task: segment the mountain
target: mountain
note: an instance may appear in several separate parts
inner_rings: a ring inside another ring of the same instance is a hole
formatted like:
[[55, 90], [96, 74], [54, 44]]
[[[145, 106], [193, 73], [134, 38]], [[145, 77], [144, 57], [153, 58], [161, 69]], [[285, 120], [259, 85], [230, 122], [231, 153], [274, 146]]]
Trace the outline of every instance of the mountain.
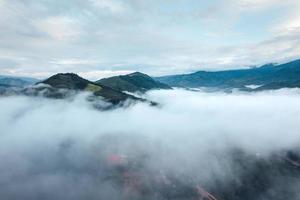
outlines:
[[31, 85], [32, 85], [38, 81], [37, 79], [29, 78], [25, 77], [21, 77], [5, 76], [1, 75], [0, 78], [0, 87], [15, 87], [20, 88], [25, 87]]
[[299, 88], [300, 86], [300, 79], [295, 81], [294, 80], [290, 81], [284, 81], [272, 82], [264, 85], [257, 88], [252, 89], [255, 91], [270, 90], [274, 90], [284, 88]]
[[145, 74], [139, 72], [136, 72], [126, 75], [115, 76], [113, 77], [101, 79], [97, 81], [96, 82], [96, 83], [101, 84], [119, 91], [138, 92], [145, 92], [149, 90], [156, 89], [171, 89], [171, 87], [166, 84], [160, 82], [155, 80], [149, 76]]
[[296, 60], [291, 62], [279, 65], [269, 64], [260, 67], [248, 69], [231, 70], [210, 72], [206, 71], [199, 71], [191, 74], [175, 75], [159, 77], [154, 79], [161, 82], [171, 86], [180, 87], [204, 87], [227, 88], [231, 88], [250, 89], [246, 87], [249, 85], [255, 85], [259, 87], [254, 90], [272, 89], [276, 89], [284, 87], [300, 87], [300, 60]]
[[61, 73], [54, 75], [45, 80], [39, 83], [47, 84], [55, 88], [65, 89], [76, 90], [85, 90], [88, 84], [93, 84], [93, 85], [95, 84], [81, 77], [76, 74], [72, 73]]
[[113, 89], [103, 85], [96, 83], [94, 83], [81, 77], [76, 74], [70, 73], [61, 73], [54, 75], [47, 79], [41, 82], [37, 83], [34, 87], [26, 88], [24, 91], [25, 94], [34, 95], [43, 94], [43, 96], [55, 98], [63, 98], [77, 91], [87, 91], [92, 92], [96, 96], [104, 98], [107, 101], [113, 104], [117, 104], [124, 101], [128, 99], [139, 100], [144, 100], [135, 97]]

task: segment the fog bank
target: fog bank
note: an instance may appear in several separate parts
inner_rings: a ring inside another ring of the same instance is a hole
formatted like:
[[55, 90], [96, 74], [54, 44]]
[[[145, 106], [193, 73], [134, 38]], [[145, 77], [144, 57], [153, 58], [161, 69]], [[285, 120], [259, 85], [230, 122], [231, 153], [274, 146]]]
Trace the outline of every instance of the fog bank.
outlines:
[[[0, 166], [0, 199], [127, 199], [123, 188], [113, 179], [106, 177], [114, 177], [115, 172], [111, 173], [109, 169], [119, 166], [130, 165], [132, 171], [142, 173], [167, 174], [184, 182], [199, 184], [208, 188], [213, 187], [217, 180], [221, 182], [235, 179], [242, 170], [235, 167], [232, 157], [232, 152], [238, 149], [250, 156], [259, 157], [263, 159], [287, 150], [296, 149], [300, 142], [299, 132], [300, 128], [300, 90], [294, 89], [252, 93], [235, 92], [230, 94], [218, 92], [214, 93], [196, 92], [175, 89], [148, 92], [144, 97], [161, 104], [157, 108], [143, 103], [138, 103], [127, 108], [120, 108], [108, 111], [95, 110], [83, 94], [74, 99], [64, 100], [54, 100], [42, 98], [24, 97], [8, 97], [0, 98], [0, 158], [3, 162]], [[164, 199], [161, 195], [154, 199]], [[151, 181], [143, 177], [144, 182]]]

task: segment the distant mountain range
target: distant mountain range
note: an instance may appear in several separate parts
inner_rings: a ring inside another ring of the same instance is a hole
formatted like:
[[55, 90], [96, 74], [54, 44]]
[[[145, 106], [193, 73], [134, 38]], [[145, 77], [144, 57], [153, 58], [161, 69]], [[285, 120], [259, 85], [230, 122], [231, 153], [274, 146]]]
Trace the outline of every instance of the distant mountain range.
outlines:
[[0, 87], [16, 87], [20, 88], [21, 87], [25, 87], [33, 84], [39, 81], [40, 80], [32, 78], [24, 77], [6, 76], [2, 76], [4, 75], [0, 76]]
[[155, 81], [154, 79], [147, 75], [139, 72], [135, 72], [127, 75], [116, 76], [108, 78], [101, 79], [97, 81], [96, 82], [96, 83], [101, 84], [119, 91], [138, 92], [145, 92], [149, 90], [156, 89], [172, 89], [171, 87], [166, 84]]
[[271, 89], [279, 89], [285, 87], [289, 88], [294, 87], [300, 87], [300, 60], [296, 60], [291, 62], [279, 65], [269, 64], [260, 67], [247, 69], [231, 70], [210, 72], [208, 71], [199, 71], [194, 73], [177, 75], [165, 76], [154, 78], [156, 80], [174, 87], [196, 88], [203, 87], [210, 87], [222, 89], [228, 89], [236, 88], [244, 90], [255, 91]]
[[19, 89], [20, 90], [36, 83], [39, 80], [32, 78], [24, 77], [20, 77], [10, 76], [0, 75], [0, 95], [14, 95], [19, 93]]
[[278, 65], [272, 64], [268, 64], [260, 67], [245, 69], [231, 70], [210, 72], [208, 71], [199, 71], [194, 73], [159, 77], [153, 78], [145, 74], [139, 72], [135, 72], [130, 74], [101, 79], [95, 82], [87, 80], [73, 73], [57, 74], [43, 81], [31, 78], [6, 76], [0, 76], [0, 95], [5, 95], [22, 94], [36, 96], [40, 95], [52, 98], [64, 98], [73, 94], [79, 91], [91, 91], [95, 97], [100, 97], [114, 105], [129, 99], [141, 101], [147, 101], [123, 92], [129, 92], [133, 93], [137, 92], [142, 93], [155, 89], [173, 89], [170, 87], [198, 88], [203, 87], [220, 89], [223, 90], [236, 88], [245, 91], [256, 91], [285, 88], [300, 88], [300, 60], [296, 60], [288, 63]]

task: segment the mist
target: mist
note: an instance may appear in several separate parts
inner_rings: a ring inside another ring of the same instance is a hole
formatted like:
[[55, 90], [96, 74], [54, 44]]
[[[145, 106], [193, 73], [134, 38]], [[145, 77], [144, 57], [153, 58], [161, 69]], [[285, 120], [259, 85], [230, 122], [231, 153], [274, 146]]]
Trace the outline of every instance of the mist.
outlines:
[[[142, 96], [157, 103], [160, 106], [150, 106], [142, 102], [133, 104], [128, 107], [104, 111], [96, 110], [87, 99], [87, 94], [80, 94], [76, 98], [64, 100], [56, 100], [39, 97], [0, 97], [0, 199], [114, 199], [174, 199], [171, 194], [167, 196], [153, 185], [162, 182], [166, 185], [176, 182], [174, 192], [180, 190], [179, 186], [187, 185], [200, 186], [212, 193], [223, 185], [238, 184], [246, 168], [237, 164], [237, 155], [243, 155], [250, 166], [252, 159], [269, 162], [275, 155], [279, 157], [288, 150], [298, 150], [300, 142], [299, 132], [300, 128], [300, 89], [284, 89], [273, 91], [250, 93], [236, 91], [232, 93], [195, 91], [177, 89], [150, 91]], [[290, 197], [296, 197], [297, 189], [300, 185], [299, 179], [294, 179], [289, 182], [282, 182], [280, 177], [277, 182], [270, 185], [258, 198], [268, 200], [279, 194], [279, 185], [284, 184], [288, 186]], [[125, 166], [130, 166], [130, 174], [126, 168], [126, 183], [117, 176], [121, 169], [123, 178]], [[132, 177], [138, 179], [137, 183], [132, 183]], [[147, 188], [141, 193], [137, 188]], [[217, 199], [222, 199], [220, 193]]]

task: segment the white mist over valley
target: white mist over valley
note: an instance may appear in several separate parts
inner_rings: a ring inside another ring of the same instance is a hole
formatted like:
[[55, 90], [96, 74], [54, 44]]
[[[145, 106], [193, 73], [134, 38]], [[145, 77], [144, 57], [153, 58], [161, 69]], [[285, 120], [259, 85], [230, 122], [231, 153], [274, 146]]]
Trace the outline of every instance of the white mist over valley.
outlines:
[[[97, 110], [88, 102], [86, 93], [80, 93], [75, 98], [61, 100], [38, 97], [11, 96], [0, 99], [0, 125], [1, 129], [0, 140], [0, 158], [3, 162], [0, 167], [0, 194], [3, 199], [99, 199], [99, 195], [104, 198], [117, 199], [135, 198], [166, 199], [163, 192], [155, 194], [139, 191], [144, 187], [149, 190], [155, 190], [153, 184], [162, 184], [163, 180], [151, 180], [153, 174], [158, 179], [165, 179], [167, 185], [168, 181], [176, 186], [170, 178], [176, 177], [180, 182], [193, 188], [202, 187], [210, 191], [215, 190], [216, 184], [229, 184], [242, 179], [245, 168], [235, 162], [236, 152], [241, 152], [248, 159], [266, 160], [271, 159], [281, 159], [287, 150], [299, 150], [300, 89], [285, 89], [254, 93], [237, 92], [230, 93], [218, 92], [208, 93], [201, 90], [196, 92], [179, 89], [172, 90], [158, 90], [147, 92], [144, 97], [159, 103], [159, 106], [153, 106], [143, 103], [136, 103], [125, 108], [121, 107], [112, 110], [102, 111]], [[116, 174], [120, 167], [129, 168], [124, 170], [136, 175], [131, 176], [139, 183], [118, 183]], [[264, 193], [262, 199], [271, 200], [272, 192], [276, 194], [278, 185], [274, 184]], [[290, 194], [297, 195], [296, 189], [300, 184], [299, 180], [294, 180], [289, 187]]]

